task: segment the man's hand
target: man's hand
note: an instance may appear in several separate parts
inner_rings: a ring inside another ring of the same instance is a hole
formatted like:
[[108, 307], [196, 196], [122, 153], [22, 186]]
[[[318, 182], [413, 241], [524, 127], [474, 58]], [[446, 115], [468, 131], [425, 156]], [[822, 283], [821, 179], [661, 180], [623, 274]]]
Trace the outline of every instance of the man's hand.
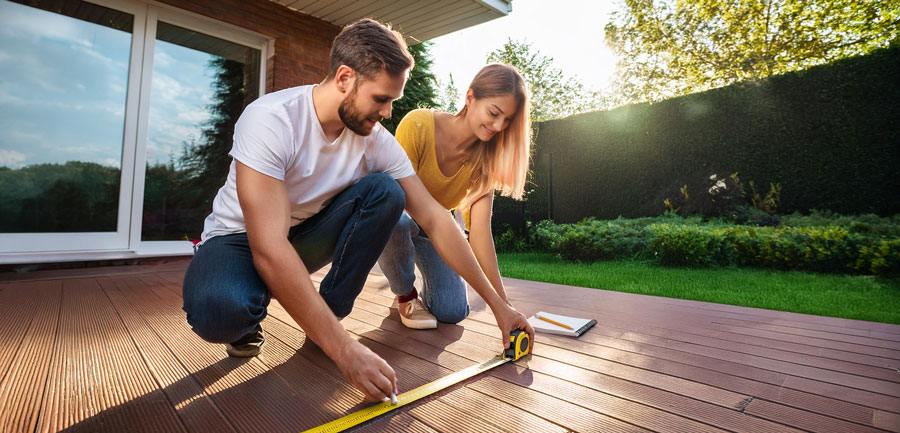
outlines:
[[524, 330], [529, 336], [529, 347], [528, 351], [530, 352], [534, 341], [534, 330], [527, 320], [526, 316], [522, 313], [516, 310], [508, 304], [499, 304], [499, 306], [493, 311], [497, 324], [500, 329], [503, 342], [504, 350], [510, 348], [510, 333], [514, 330]]
[[306, 268], [287, 238], [290, 221], [290, 207], [284, 182], [255, 171], [238, 161], [236, 165], [236, 180], [239, 200], [246, 221], [247, 233], [255, 267], [275, 298], [306, 333], [338, 366], [346, 378], [371, 401], [381, 400], [396, 390], [396, 380], [394, 372], [386, 362], [357, 341], [351, 338], [316, 290]]
[[392, 393], [398, 394], [395, 372], [384, 360], [365, 346], [355, 340], [349, 340], [347, 344], [341, 349], [335, 361], [345, 378], [356, 388], [365, 394], [365, 400], [370, 402], [381, 401], [389, 401]]

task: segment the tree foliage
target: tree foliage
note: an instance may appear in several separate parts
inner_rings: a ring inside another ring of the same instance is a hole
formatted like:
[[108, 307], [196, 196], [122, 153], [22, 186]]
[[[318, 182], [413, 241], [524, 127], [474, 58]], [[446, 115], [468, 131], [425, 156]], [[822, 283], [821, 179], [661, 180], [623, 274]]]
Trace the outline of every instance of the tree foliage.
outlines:
[[394, 102], [391, 117], [382, 121], [382, 125], [393, 134], [398, 124], [409, 111], [424, 107], [438, 107], [438, 92], [436, 88], [436, 80], [432, 71], [433, 61], [429, 52], [431, 42], [423, 42], [409, 47], [409, 52], [413, 56], [415, 64], [405, 85], [403, 97]]
[[439, 100], [439, 107], [444, 111], [450, 113], [455, 113], [459, 111], [457, 104], [460, 100], [460, 94], [458, 89], [455, 84], [452, 74], [449, 74], [449, 81], [446, 83], [441, 83], [438, 81], [440, 89]]
[[531, 100], [531, 115], [532, 121], [540, 121], [563, 117], [574, 114], [599, 109], [602, 105], [602, 100], [599, 93], [588, 89], [574, 77], [566, 77], [562, 70], [553, 66], [553, 59], [543, 55], [530, 44], [509, 39], [503, 47], [492, 52], [488, 56], [487, 61], [507, 64], [515, 67], [526, 82], [529, 88]]
[[612, 20], [606, 25], [606, 42], [620, 60], [612, 86], [617, 104], [633, 102], [654, 101], [722, 86], [742, 80], [763, 78], [828, 62], [841, 58], [863, 54], [899, 41], [900, 0], [624, 0], [621, 11], [614, 12]]

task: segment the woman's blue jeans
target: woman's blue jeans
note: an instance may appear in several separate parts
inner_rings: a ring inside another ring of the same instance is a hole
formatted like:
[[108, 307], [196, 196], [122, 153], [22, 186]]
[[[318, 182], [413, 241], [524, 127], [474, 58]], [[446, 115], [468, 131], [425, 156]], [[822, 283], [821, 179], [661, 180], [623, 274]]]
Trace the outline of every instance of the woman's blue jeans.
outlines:
[[398, 296], [405, 296], [413, 291], [415, 279], [415, 266], [418, 266], [423, 277], [422, 288], [419, 292], [425, 306], [438, 321], [446, 323], [456, 323], [467, 317], [469, 310], [465, 282], [439, 255], [427, 235], [407, 213], [403, 212], [378, 261], [379, 266], [389, 282], [392, 292]]
[[[319, 286], [319, 293], [336, 316], [342, 318], [349, 314], [356, 298], [360, 294], [367, 277], [382, 251], [405, 205], [405, 194], [396, 181], [387, 174], [375, 173], [364, 178], [338, 195], [324, 210], [289, 229], [288, 237], [309, 272], [313, 273], [330, 262], [332, 267]], [[197, 334], [206, 341], [218, 343], [233, 342], [252, 332], [265, 317], [271, 294], [254, 267], [251, 251], [246, 232], [207, 239], [196, 251], [186, 272], [183, 285], [184, 310], [187, 314], [187, 320]]]

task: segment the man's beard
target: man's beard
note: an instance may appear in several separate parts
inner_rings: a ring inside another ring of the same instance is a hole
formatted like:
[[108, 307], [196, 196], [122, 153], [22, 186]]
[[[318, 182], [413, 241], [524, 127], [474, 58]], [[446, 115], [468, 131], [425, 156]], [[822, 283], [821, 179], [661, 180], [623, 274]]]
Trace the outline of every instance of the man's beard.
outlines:
[[362, 136], [367, 136], [372, 133], [373, 128], [368, 128], [364, 121], [369, 120], [360, 114], [360, 110], [356, 107], [355, 102], [357, 91], [355, 85], [353, 90], [347, 97], [343, 99], [339, 107], [338, 112], [340, 119], [346, 127], [355, 133]]

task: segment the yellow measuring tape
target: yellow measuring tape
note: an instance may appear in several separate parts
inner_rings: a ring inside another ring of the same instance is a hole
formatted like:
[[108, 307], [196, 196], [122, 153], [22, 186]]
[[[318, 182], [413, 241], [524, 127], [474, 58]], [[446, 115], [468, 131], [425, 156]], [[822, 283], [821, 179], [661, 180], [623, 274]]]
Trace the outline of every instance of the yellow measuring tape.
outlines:
[[305, 433], [330, 433], [339, 432], [355, 426], [410, 403], [414, 402], [462, 381], [510, 361], [515, 361], [528, 353], [530, 342], [528, 334], [522, 331], [513, 331], [510, 337], [510, 349], [492, 359], [480, 364], [469, 367], [404, 393], [397, 396], [397, 403], [383, 402], [363, 409], [330, 422], [308, 430]]

